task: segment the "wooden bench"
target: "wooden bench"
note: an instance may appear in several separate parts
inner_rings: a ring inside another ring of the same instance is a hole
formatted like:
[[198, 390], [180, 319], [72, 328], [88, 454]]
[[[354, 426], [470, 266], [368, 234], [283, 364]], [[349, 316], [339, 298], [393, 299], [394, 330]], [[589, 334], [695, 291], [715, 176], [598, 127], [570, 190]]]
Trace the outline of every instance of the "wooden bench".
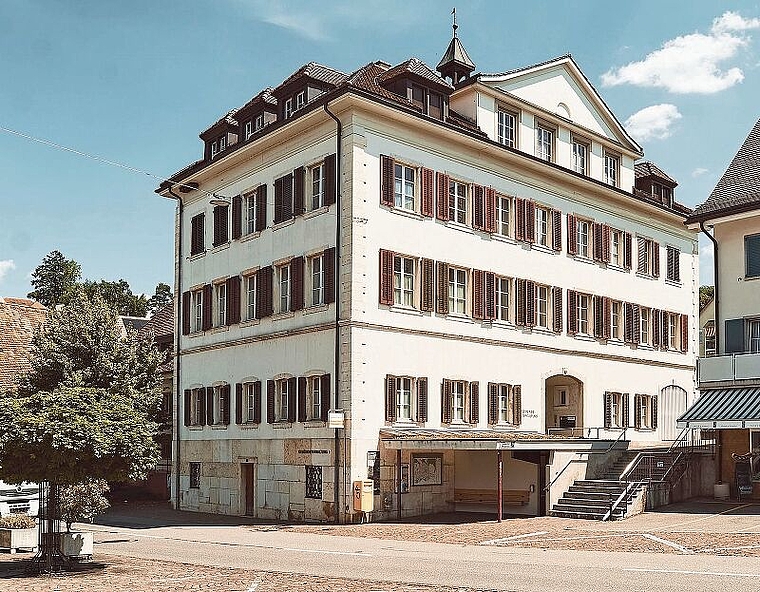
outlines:
[[[497, 505], [497, 490], [473, 489], [454, 489], [453, 498], [447, 501], [451, 503], [464, 504], [480, 504]], [[503, 505], [528, 505], [531, 493], [527, 490], [503, 490], [502, 497], [502, 501]]]

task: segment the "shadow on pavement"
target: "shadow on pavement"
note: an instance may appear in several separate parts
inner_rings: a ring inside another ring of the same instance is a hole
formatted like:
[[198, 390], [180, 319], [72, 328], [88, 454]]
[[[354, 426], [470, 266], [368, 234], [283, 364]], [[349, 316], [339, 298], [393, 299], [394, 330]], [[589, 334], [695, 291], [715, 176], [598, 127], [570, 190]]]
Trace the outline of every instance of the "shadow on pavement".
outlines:
[[677, 503], [651, 510], [646, 511], [647, 514], [665, 514], [678, 513], [683, 514], [706, 515], [726, 513], [732, 515], [760, 516], [760, 504], [750, 501], [723, 501], [706, 499], [702, 500], [701, 499]]
[[[31, 553], [28, 559], [0, 560], [0, 579], [23, 579], [34, 580], [48, 578], [48, 574], [39, 574], [28, 571], [33, 555]], [[51, 576], [57, 579], [62, 578], [75, 577], [89, 573], [101, 571], [108, 567], [107, 564], [95, 561], [89, 561], [85, 562], [73, 562], [69, 570], [64, 572], [56, 573]]]
[[225, 526], [248, 525], [266, 525], [270, 527], [277, 525], [276, 522], [263, 520], [241, 516], [232, 516], [175, 510], [166, 502], [127, 502], [123, 503], [114, 503], [107, 512], [97, 517], [92, 523], [100, 525], [140, 529], [144, 528], [190, 526]]

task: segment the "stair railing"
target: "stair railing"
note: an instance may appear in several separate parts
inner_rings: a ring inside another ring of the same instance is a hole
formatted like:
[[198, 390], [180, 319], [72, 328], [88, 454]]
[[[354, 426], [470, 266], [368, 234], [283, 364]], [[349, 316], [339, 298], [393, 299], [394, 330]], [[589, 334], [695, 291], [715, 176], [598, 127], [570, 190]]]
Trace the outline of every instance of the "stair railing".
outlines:
[[638, 486], [640, 484], [637, 482], [632, 482], [627, 484], [626, 488], [621, 493], [615, 501], [611, 503], [609, 509], [602, 518], [601, 520], [604, 521], [611, 519], [615, 510], [625, 499], [627, 504], [627, 499], [632, 489]]

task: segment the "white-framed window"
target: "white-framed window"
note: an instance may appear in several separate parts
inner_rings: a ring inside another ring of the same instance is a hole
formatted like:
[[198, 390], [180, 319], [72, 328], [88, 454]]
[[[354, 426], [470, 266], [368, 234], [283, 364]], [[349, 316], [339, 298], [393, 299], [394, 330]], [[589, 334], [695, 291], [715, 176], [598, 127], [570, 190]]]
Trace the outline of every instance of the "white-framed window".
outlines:
[[613, 229], [610, 232], [610, 264], [618, 267], [622, 267], [623, 263], [622, 248], [623, 250], [623, 235], [621, 231]]
[[550, 211], [546, 208], [536, 206], [535, 211], [535, 240], [537, 244], [544, 246], [549, 246], [549, 231], [550, 225], [549, 221], [550, 217]]
[[589, 334], [589, 296], [585, 294], [577, 294], [577, 329], [579, 333], [585, 334]]
[[301, 109], [306, 103], [306, 91], [300, 91], [296, 96], [296, 110]]
[[654, 254], [655, 244], [653, 240], [641, 237], [638, 237], [637, 244], [638, 242], [638, 265], [637, 272], [649, 275], [654, 276]]
[[747, 327], [747, 332], [748, 338], [747, 351], [753, 353], [760, 352], [760, 319], [751, 319], [746, 321]]
[[496, 232], [503, 236], [511, 236], [511, 198], [507, 196], [497, 195], [496, 198], [496, 223], [497, 225]]
[[410, 421], [412, 418], [412, 395], [413, 379], [409, 377], [396, 377], [396, 416], [397, 420], [405, 421]]
[[623, 427], [623, 394], [614, 392], [610, 394], [611, 415], [610, 419], [612, 428], [617, 428]]
[[228, 136], [224, 135], [219, 139], [219, 152], [221, 152], [225, 150], [227, 146], [227, 137]]
[[278, 267], [277, 266], [279, 303], [279, 312], [284, 313], [290, 311], [291, 297], [291, 285], [290, 268], [289, 263]]
[[511, 415], [509, 396], [510, 386], [507, 384], [498, 384], [498, 423], [511, 423], [512, 413]]
[[191, 388], [190, 403], [190, 408], [189, 421], [190, 425], [202, 425], [205, 418], [202, 417], [201, 412], [204, 406], [203, 403], [203, 399], [205, 396], [205, 388]]
[[618, 301], [612, 301], [610, 306], [611, 318], [611, 328], [610, 337], [613, 339], [622, 339], [622, 304]]
[[256, 319], [256, 286], [257, 278], [255, 274], [244, 277], [245, 293], [246, 298], [245, 301], [245, 320]]
[[604, 160], [604, 172], [605, 176], [604, 179], [605, 183], [617, 187], [619, 186], [619, 177], [620, 159], [618, 156], [607, 153], [605, 153]]
[[307, 379], [308, 383], [309, 403], [307, 407], [307, 420], [320, 420], [322, 417], [322, 385], [321, 376], [312, 376]]
[[289, 98], [285, 101], [284, 112], [284, 118], [286, 119], [290, 118], [293, 112], [293, 98]]
[[499, 143], [509, 147], [516, 147], [517, 120], [517, 116], [515, 113], [501, 109], [499, 108], [497, 116], [497, 139]]
[[310, 167], [309, 171], [310, 195], [310, 206], [312, 210], [320, 209], [324, 204], [325, 178], [324, 163], [321, 163], [314, 166]]
[[467, 224], [468, 216], [468, 185], [457, 181], [451, 180], [449, 183], [449, 219], [458, 223]]
[[397, 255], [394, 258], [394, 304], [401, 306], [414, 307], [415, 279], [415, 261], [413, 258]]
[[295, 405], [295, 393], [290, 393], [290, 381], [286, 378], [275, 381], [275, 421], [287, 421], [289, 416], [289, 411], [290, 405]]
[[495, 284], [495, 296], [496, 300], [495, 305], [495, 311], [496, 319], [503, 321], [509, 321], [510, 302], [509, 298], [510, 286], [510, 279], [505, 277], [496, 277]]
[[679, 344], [678, 341], [678, 315], [671, 313], [667, 313], [668, 319], [668, 347], [671, 349], [677, 349]]
[[449, 307], [449, 313], [458, 314], [466, 314], [467, 310], [466, 296], [467, 292], [467, 274], [466, 270], [452, 267], [448, 268], [449, 279], [448, 299]]
[[394, 203], [395, 207], [411, 211], [415, 211], [415, 201], [417, 172], [415, 168], [403, 164], [395, 163], [394, 168]]
[[216, 298], [215, 307], [216, 316], [215, 314], [216, 322], [216, 326], [223, 326], [227, 324], [227, 287], [225, 283], [215, 284]]
[[547, 286], [540, 285], [536, 285], [535, 316], [535, 323], [537, 327], [548, 328], [549, 324], [548, 312], [549, 308], [548, 304], [549, 294], [549, 290]]
[[640, 343], [645, 344], [650, 344], [650, 308], [640, 307]]
[[245, 139], [248, 140], [253, 134], [253, 122], [248, 120], [245, 124]]
[[244, 196], [243, 201], [243, 209], [245, 218], [243, 227], [246, 235], [254, 233], [256, 229], [257, 203], [257, 196], [256, 192], [252, 192]]
[[219, 152], [219, 144], [217, 140], [216, 140], [211, 143], [211, 158], [213, 159]]
[[192, 322], [191, 327], [192, 332], [203, 331], [203, 290], [197, 290], [192, 292], [192, 314], [191, 318]]
[[258, 131], [264, 127], [264, 114], [262, 113], [257, 116], [255, 120], [255, 131]]
[[579, 219], [576, 222], [576, 249], [577, 255], [587, 258], [589, 257], [590, 234], [590, 221]]
[[552, 161], [553, 155], [554, 131], [541, 125], [537, 125], [535, 129], [536, 133], [536, 156], [543, 160]]
[[256, 404], [255, 389], [255, 384], [251, 382], [243, 383], [243, 401], [245, 413], [243, 419], [245, 423], [253, 423], [255, 420], [255, 408]]
[[225, 411], [225, 398], [223, 394], [224, 387], [220, 386], [215, 386], [213, 389], [213, 421], [214, 425], [220, 425], [224, 423]]
[[643, 429], [652, 429], [654, 424], [653, 419], [653, 395], [640, 394], [639, 397], [640, 404], [639, 409], [639, 427]]
[[325, 277], [324, 254], [320, 254], [309, 259], [309, 272], [311, 280], [311, 306], [323, 305], [325, 301]]
[[588, 144], [577, 139], [573, 139], [572, 144], [572, 170], [580, 174], [585, 175], [587, 174], [588, 166]]
[[465, 406], [467, 385], [466, 381], [451, 381], [452, 399], [452, 416], [453, 420], [463, 422], [465, 419]]

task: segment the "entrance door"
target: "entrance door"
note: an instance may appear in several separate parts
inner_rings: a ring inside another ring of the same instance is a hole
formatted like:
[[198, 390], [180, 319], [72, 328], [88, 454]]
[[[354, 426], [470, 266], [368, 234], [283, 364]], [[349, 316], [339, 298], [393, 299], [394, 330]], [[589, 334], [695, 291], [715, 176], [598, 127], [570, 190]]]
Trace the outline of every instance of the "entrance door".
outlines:
[[243, 490], [245, 506], [245, 515], [251, 516], [255, 516], [255, 465], [252, 463], [244, 463], [242, 466], [242, 470]]
[[661, 440], [668, 441], [674, 440], [678, 437], [680, 430], [676, 428], [676, 422], [679, 416], [686, 412], [688, 392], [680, 386], [672, 385], [662, 389], [660, 395], [658, 414], [659, 414], [658, 423], [661, 436]]

